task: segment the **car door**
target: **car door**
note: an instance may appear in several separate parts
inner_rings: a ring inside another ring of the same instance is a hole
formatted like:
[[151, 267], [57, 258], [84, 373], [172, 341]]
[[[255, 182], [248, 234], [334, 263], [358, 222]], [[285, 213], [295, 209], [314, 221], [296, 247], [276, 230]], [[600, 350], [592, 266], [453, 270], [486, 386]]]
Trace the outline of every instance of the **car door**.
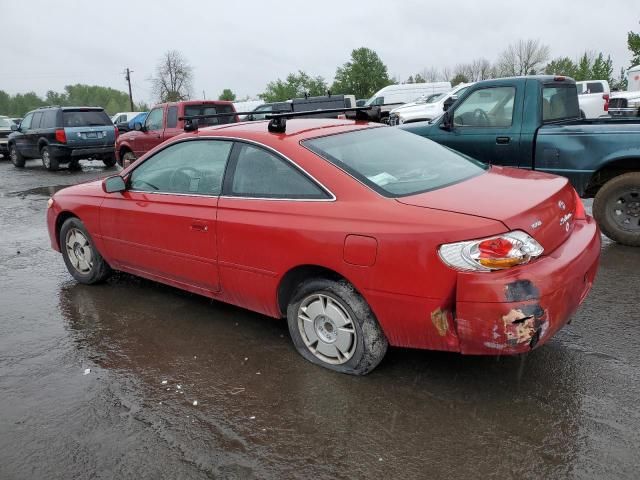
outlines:
[[230, 141], [195, 138], [172, 144], [159, 151], [135, 168], [126, 179], [127, 189], [121, 193], [108, 194], [100, 209], [100, 225], [106, 251], [115, 266], [187, 288], [192, 287], [199, 291], [214, 292], [220, 290], [217, 265], [216, 226], [217, 205], [227, 160], [232, 146]]
[[295, 246], [307, 235], [312, 235], [326, 212], [327, 203], [335, 198], [291, 162], [260, 146], [238, 142], [234, 147], [228, 166], [222, 195], [218, 207], [218, 240], [219, 263], [222, 286], [226, 301], [263, 313], [274, 314], [268, 309], [273, 305], [276, 277], [288, 262], [297, 262], [295, 255], [301, 252]]
[[151, 110], [144, 123], [144, 127], [141, 133], [136, 136], [134, 149], [138, 149], [134, 152], [137, 158], [152, 149], [163, 141], [164, 120], [164, 106], [160, 106]]
[[43, 112], [39, 111], [38, 112], [34, 112], [30, 127], [25, 133], [26, 139], [26, 147], [27, 155], [31, 157], [39, 157], [40, 153], [38, 147], [38, 142], [40, 135], [40, 125], [43, 114]]
[[28, 137], [27, 133], [31, 127], [33, 117], [33, 113], [28, 113], [22, 120], [19, 126], [18, 130], [18, 134], [15, 138], [15, 142], [18, 152], [25, 156], [30, 156], [29, 153]]
[[522, 119], [522, 92], [513, 85], [501, 85], [489, 86], [475, 90], [465, 97], [455, 108], [451, 113], [453, 120], [452, 128], [448, 130], [440, 129], [436, 134], [436, 141], [486, 163], [510, 166], [518, 166]]

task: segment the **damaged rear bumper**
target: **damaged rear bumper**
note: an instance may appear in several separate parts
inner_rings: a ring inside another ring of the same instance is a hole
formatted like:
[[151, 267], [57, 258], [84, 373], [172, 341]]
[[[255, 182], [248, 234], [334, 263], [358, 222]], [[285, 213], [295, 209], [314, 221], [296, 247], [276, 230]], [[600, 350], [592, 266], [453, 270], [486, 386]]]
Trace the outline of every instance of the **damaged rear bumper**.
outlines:
[[600, 251], [600, 233], [592, 217], [576, 221], [571, 236], [556, 250], [534, 262], [524, 266], [488, 274], [458, 273], [455, 318], [455, 324], [461, 353], [490, 355], [523, 353], [547, 341], [568, 322], [588, 293], [593, 283], [598, 266]]

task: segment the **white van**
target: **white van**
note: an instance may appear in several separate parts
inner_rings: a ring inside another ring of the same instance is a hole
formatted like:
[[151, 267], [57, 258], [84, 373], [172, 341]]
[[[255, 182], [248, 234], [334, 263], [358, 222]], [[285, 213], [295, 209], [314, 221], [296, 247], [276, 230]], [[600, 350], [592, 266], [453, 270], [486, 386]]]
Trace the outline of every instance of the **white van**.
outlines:
[[128, 122], [141, 112], [119, 112], [114, 115], [111, 118], [112, 123], [115, 125], [120, 124], [118, 123]]
[[432, 97], [426, 98], [425, 101], [405, 104], [391, 110], [389, 118], [389, 124], [394, 125], [422, 121], [429, 121], [442, 115], [444, 111], [444, 102], [450, 98], [461, 96], [469, 86], [473, 85], [473, 83], [460, 83], [448, 92], [438, 94]]
[[390, 85], [381, 89], [365, 102], [365, 106], [380, 106], [380, 114], [383, 121], [388, 118], [389, 112], [394, 108], [402, 104], [418, 101], [420, 99], [435, 94], [446, 92], [451, 89], [451, 82], [432, 82], [430, 83], [419, 83]]

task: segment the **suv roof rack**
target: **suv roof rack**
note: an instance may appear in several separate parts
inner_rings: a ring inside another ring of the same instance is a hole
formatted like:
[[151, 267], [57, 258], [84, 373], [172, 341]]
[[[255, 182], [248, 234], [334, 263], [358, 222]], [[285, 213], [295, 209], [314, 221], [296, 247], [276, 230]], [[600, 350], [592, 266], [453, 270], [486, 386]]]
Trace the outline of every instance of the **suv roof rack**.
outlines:
[[[309, 116], [320, 114], [333, 113], [340, 113], [355, 112], [354, 120], [372, 120], [367, 112], [374, 107], [371, 106], [356, 107], [329, 109], [321, 109], [295, 112], [291, 111], [286, 111], [264, 112], [265, 119], [269, 120], [268, 128], [269, 132], [276, 133], [282, 133], [286, 131], [286, 119], [291, 118]], [[231, 112], [211, 114], [194, 115], [178, 117], [178, 120], [185, 120], [184, 131], [193, 131], [198, 130], [198, 119], [225, 117], [239, 115], [243, 115], [256, 114], [255, 110], [250, 112]]]

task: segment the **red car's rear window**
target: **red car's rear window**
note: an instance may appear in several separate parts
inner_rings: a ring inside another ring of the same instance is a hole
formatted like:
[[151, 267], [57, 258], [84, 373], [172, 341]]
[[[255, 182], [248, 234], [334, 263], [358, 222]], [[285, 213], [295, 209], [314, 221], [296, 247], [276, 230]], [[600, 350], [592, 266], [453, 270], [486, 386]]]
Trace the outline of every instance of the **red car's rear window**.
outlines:
[[302, 142], [306, 147], [350, 174], [384, 196], [395, 197], [410, 195], [440, 188], [471, 178], [484, 172], [488, 166], [425, 138], [393, 127], [365, 129], [317, 138]]

